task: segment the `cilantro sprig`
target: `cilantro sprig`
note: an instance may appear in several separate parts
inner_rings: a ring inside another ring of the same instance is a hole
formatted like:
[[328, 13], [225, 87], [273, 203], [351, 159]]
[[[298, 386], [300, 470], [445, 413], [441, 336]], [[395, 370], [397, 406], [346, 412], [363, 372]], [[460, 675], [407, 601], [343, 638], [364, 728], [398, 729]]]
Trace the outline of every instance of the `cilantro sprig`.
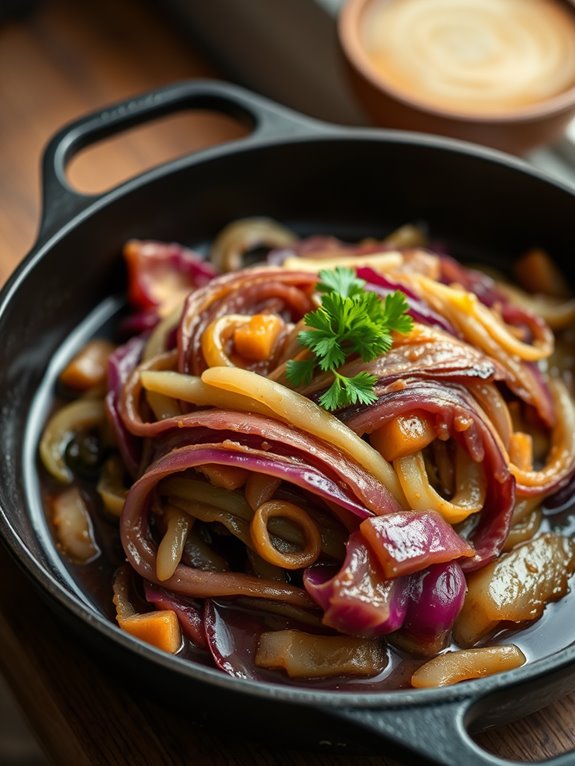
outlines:
[[320, 271], [317, 290], [322, 296], [321, 305], [315, 310], [306, 314], [304, 318], [306, 329], [299, 333], [298, 341], [313, 354], [310, 358], [288, 361], [286, 373], [289, 382], [295, 386], [308, 385], [318, 370], [332, 373], [334, 378], [330, 387], [321, 396], [318, 403], [327, 410], [332, 411], [351, 404], [371, 404], [377, 399], [374, 389], [377, 378], [368, 372], [361, 372], [350, 378], [338, 372], [350, 357], [357, 355], [366, 363], [388, 352], [392, 345], [392, 332], [408, 333], [413, 328], [413, 319], [407, 314], [408, 304], [404, 294], [400, 291], [390, 292], [383, 301], [376, 293], [365, 290], [365, 281], [358, 278], [354, 270], [346, 267], [338, 267], [333, 270]]

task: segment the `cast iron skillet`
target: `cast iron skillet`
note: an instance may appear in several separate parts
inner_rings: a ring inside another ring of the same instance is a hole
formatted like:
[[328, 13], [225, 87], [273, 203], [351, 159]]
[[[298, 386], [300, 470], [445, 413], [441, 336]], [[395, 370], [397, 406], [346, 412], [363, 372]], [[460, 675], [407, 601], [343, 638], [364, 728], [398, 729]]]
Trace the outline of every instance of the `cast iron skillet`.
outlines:
[[[467, 731], [525, 715], [574, 688], [575, 650], [573, 646], [508, 673], [439, 690], [410, 690], [373, 694], [318, 692], [242, 680], [168, 656], [120, 632], [93, 598], [83, 592], [59, 561], [46, 526], [39, 495], [36, 459], [37, 442], [48, 403], [47, 386], [61, 362], [57, 355], [63, 344], [77, 344], [113, 311], [108, 297], [121, 292], [123, 275], [118, 254], [124, 240], [133, 236], [196, 243], [209, 239], [225, 222], [247, 215], [270, 215], [298, 228], [302, 233], [324, 232], [350, 238], [381, 233], [407, 221], [427, 221], [434, 239], [447, 241], [458, 255], [503, 263], [533, 244], [547, 247], [565, 270], [570, 269], [575, 200], [574, 192], [542, 176], [519, 161], [485, 149], [421, 135], [335, 127], [310, 120], [238, 88], [211, 82], [180, 83], [107, 109], [67, 126], [50, 142], [44, 157], [44, 209], [38, 242], [0, 294], [0, 399], [3, 445], [0, 451], [0, 528], [6, 545], [52, 606], [72, 623], [100, 651], [110, 654], [136, 675], [145, 674], [146, 683], [184, 695], [192, 716], [222, 720], [243, 720], [255, 731], [296, 732], [307, 741], [360, 741], [371, 749], [425, 763], [476, 766], [507, 763], [477, 748]], [[83, 196], [71, 190], [65, 178], [66, 163], [80, 148], [123, 129], [172, 112], [192, 108], [217, 110], [244, 120], [253, 130], [247, 138], [180, 159], [140, 176], [101, 196]], [[569, 754], [554, 759], [554, 765], [573, 763]]]

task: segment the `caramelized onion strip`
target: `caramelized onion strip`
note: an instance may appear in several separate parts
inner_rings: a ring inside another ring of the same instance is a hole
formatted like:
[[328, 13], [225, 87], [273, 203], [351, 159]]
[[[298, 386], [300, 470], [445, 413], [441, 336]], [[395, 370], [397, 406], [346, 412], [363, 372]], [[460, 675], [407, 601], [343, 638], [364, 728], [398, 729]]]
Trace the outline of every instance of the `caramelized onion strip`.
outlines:
[[480, 302], [476, 295], [459, 287], [445, 285], [421, 275], [413, 275], [411, 280], [433, 307], [449, 320], [462, 332], [467, 341], [480, 348], [495, 358], [500, 359], [502, 355], [515, 357], [524, 361], [536, 361], [546, 358], [552, 353], [554, 341], [552, 332], [543, 322], [533, 326], [535, 337], [532, 345], [519, 340], [497, 314]]
[[167, 348], [166, 340], [177, 327], [182, 311], [183, 303], [176, 307], [154, 327], [144, 347], [142, 355], [142, 362], [148, 362], [157, 356], [166, 352]]
[[234, 367], [234, 363], [226, 352], [226, 346], [236, 329], [241, 326], [247, 324], [250, 320], [252, 316], [235, 314], [229, 314], [218, 318], [209, 324], [202, 334], [201, 345], [203, 356], [208, 367], [221, 366]]
[[245, 485], [245, 498], [252, 509], [255, 510], [264, 503], [272, 499], [274, 495], [281, 483], [280, 479], [263, 474], [255, 473], [251, 473]]
[[504, 447], [508, 449], [513, 429], [513, 425], [506, 401], [495, 384], [475, 381], [469, 381], [466, 386], [480, 405], [494, 427]]
[[162, 420], [168, 418], [176, 417], [182, 414], [177, 401], [165, 395], [149, 391], [146, 395], [146, 400], [156, 420]]
[[[142, 374], [146, 371], [152, 371], [156, 374], [165, 374], [173, 369], [177, 361], [177, 352], [171, 351], [156, 356], [141, 364], [132, 372], [122, 390], [119, 402], [119, 408], [122, 420], [125, 426], [130, 432], [138, 434], [139, 427], [145, 425], [141, 410], [141, 404], [142, 390], [147, 391], [143, 386]], [[150, 391], [170, 398], [171, 392], [151, 388]]]
[[541, 317], [549, 326], [553, 330], [561, 330], [575, 323], [575, 298], [565, 300], [542, 294], [531, 295], [516, 287], [504, 283], [499, 285], [499, 289], [504, 293], [516, 304]]
[[[177, 502], [181, 501], [193, 503], [207, 504], [249, 523], [253, 520], [254, 510], [241, 494], [223, 489], [202, 481], [174, 476], [163, 480], [160, 484], [159, 489], [161, 495], [169, 495]], [[293, 545], [301, 545], [305, 544], [305, 538], [297, 523], [293, 523], [287, 518], [275, 516], [269, 519], [268, 529], [274, 536]], [[342, 547], [342, 529], [338, 525], [321, 524], [321, 551], [332, 558], [340, 558]], [[261, 474], [251, 473], [248, 481], [260, 478], [265, 482], [270, 482], [270, 486], [275, 487], [277, 479]], [[267, 501], [262, 500], [260, 505]]]
[[326, 269], [332, 269], [338, 267], [346, 267], [353, 268], [370, 267], [379, 272], [388, 273], [401, 269], [404, 263], [404, 258], [401, 252], [387, 252], [367, 254], [339, 255], [332, 257], [319, 258], [307, 257], [289, 256], [282, 264], [285, 269], [290, 270], [313, 272], [319, 272]]
[[192, 525], [192, 521], [189, 515], [176, 508], [168, 507], [163, 510], [166, 523], [166, 530], [158, 547], [156, 562], [156, 576], [159, 581], [165, 581], [172, 576], [181, 560], [187, 536]]
[[435, 510], [442, 515], [445, 520], [452, 524], [462, 521], [472, 514], [480, 511], [484, 505], [486, 493], [486, 482], [484, 473], [480, 465], [473, 460], [458, 446], [456, 460], [456, 492], [451, 500], [444, 499], [431, 485], [426, 471], [424, 458], [421, 452], [394, 460], [394, 466], [410, 506], [413, 510]]
[[575, 406], [567, 388], [563, 382], [557, 379], [552, 379], [549, 383], [555, 410], [555, 424], [551, 436], [551, 447], [544, 467], [539, 470], [523, 470], [516, 465], [510, 463], [510, 469], [517, 481], [517, 490], [519, 495], [529, 495], [547, 492], [572, 471], [575, 465]]
[[[298, 569], [310, 566], [316, 561], [321, 551], [321, 536], [317, 525], [303, 509], [295, 504], [279, 500], [272, 500], [263, 504], [255, 511], [250, 526], [250, 532], [255, 550], [262, 558], [270, 563], [285, 569]], [[289, 520], [298, 526], [304, 534], [304, 545], [302, 550], [295, 552], [278, 550], [272, 543], [268, 529], [268, 522], [277, 517]]]
[[62, 491], [52, 500], [52, 520], [57, 540], [64, 553], [73, 561], [84, 564], [94, 559], [99, 555], [100, 551], [94, 537], [93, 527], [89, 511], [78, 487], [73, 486]]
[[484, 677], [519, 667], [526, 662], [526, 658], [522, 651], [514, 645], [499, 645], [449, 652], [435, 657], [424, 664], [412, 675], [411, 684], [416, 688], [431, 688], [451, 685], [466, 680]]
[[245, 253], [257, 247], [265, 247], [269, 248], [286, 246], [296, 241], [297, 237], [294, 232], [272, 219], [255, 217], [234, 220], [223, 228], [217, 235], [210, 249], [210, 261], [221, 272], [237, 271], [244, 266], [243, 259]]
[[72, 472], [65, 462], [65, 453], [68, 443], [76, 433], [100, 426], [104, 423], [104, 404], [101, 399], [83, 398], [74, 401], [58, 410], [50, 419], [42, 435], [39, 449], [41, 458], [45, 468], [52, 476], [62, 483], [67, 484], [71, 483], [73, 479]]
[[100, 475], [96, 489], [101, 499], [105, 509], [113, 516], [119, 517], [123, 508], [128, 489], [124, 486], [123, 479], [124, 468], [119, 456], [114, 456], [107, 460]]
[[141, 385], [147, 391], [155, 391], [193, 404], [202, 407], [216, 407], [260, 414], [270, 417], [274, 417], [274, 413], [267, 405], [251, 400], [249, 396], [228, 392], [205, 383], [198, 377], [172, 371], [143, 370], [140, 375]]
[[169, 497], [169, 504], [192, 517], [206, 523], [218, 523], [222, 525], [233, 535], [239, 539], [248, 547], [254, 547], [250, 535], [248, 522], [244, 519], [203, 502], [195, 501], [188, 501], [175, 497]]
[[302, 395], [253, 372], [236, 368], [216, 367], [205, 371], [201, 378], [174, 372], [142, 371], [140, 377], [142, 386], [147, 390], [157, 391], [200, 406], [212, 406], [259, 414], [282, 421], [313, 435], [340, 449], [365, 468], [389, 490], [400, 504], [407, 507], [401, 486], [393, 468], [380, 454], [338, 419]]

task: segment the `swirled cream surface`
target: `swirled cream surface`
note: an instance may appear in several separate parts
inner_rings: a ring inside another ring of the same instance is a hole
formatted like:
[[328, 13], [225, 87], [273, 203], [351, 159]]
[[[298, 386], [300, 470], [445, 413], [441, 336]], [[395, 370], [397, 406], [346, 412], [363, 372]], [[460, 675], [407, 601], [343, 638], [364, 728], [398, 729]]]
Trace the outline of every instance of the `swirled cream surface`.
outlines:
[[365, 50], [379, 78], [390, 87], [421, 103], [440, 109], [478, 115], [502, 115], [538, 104], [575, 86], [575, 13], [556, 0], [374, 0], [366, 5], [361, 21], [360, 33]]

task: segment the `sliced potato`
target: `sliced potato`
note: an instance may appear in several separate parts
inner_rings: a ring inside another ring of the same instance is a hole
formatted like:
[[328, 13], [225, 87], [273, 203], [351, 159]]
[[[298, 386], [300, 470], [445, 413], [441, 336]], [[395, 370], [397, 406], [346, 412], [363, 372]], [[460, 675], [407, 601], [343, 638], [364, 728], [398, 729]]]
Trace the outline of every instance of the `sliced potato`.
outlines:
[[383, 642], [373, 639], [367, 639], [344, 636], [322, 636], [295, 630], [281, 630], [262, 633], [254, 662], [258, 667], [285, 670], [290, 678], [323, 678], [344, 675], [363, 677], [370, 677], [378, 674], [387, 665], [387, 655]]
[[411, 680], [412, 686], [419, 688], [432, 688], [450, 685], [466, 680], [484, 677], [515, 668], [522, 665], [526, 662], [526, 658], [522, 651], [514, 645], [499, 645], [495, 646], [485, 647], [448, 652], [431, 659], [415, 671]]
[[461, 647], [469, 647], [491, 632], [502, 622], [520, 623], [539, 619], [548, 602], [560, 599], [568, 591], [568, 579], [575, 569], [575, 543], [570, 539], [556, 533], [546, 533], [524, 543], [515, 548], [497, 560], [468, 577], [468, 592], [462, 609], [454, 626], [454, 638]]

